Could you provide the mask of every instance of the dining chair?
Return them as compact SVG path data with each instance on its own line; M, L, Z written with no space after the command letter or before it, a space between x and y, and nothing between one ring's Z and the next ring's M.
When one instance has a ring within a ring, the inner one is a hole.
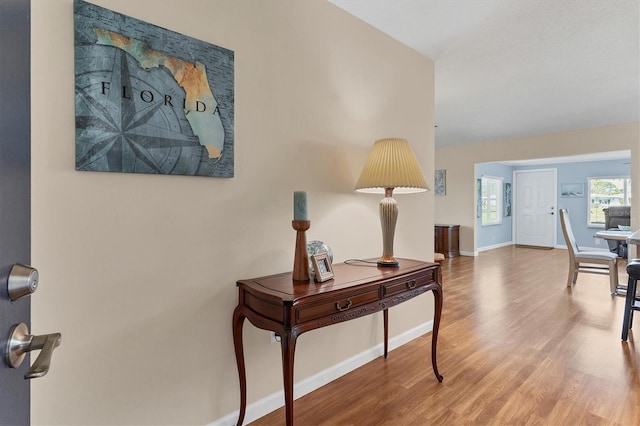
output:
M618 280L617 253L601 251L584 251L580 250L576 242L572 229L568 209L560 209L560 219L563 233L569 254L569 271L567 285L569 287L576 283L578 272L609 275L610 291L612 296L617 294Z
M627 341L629 332L632 327L634 311L640 311L640 296L637 292L637 284L640 277L640 259L633 259L628 262L626 269L628 274L628 282L624 314L623 318L622 335L621 337L623 341Z

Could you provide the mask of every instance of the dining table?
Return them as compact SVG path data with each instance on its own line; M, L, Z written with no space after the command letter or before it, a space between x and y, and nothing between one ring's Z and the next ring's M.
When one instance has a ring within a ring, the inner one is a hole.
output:
M607 240L625 241L626 243L628 238L632 236L633 232L632 231L618 230L604 230L596 232L594 235L595 238L599 238ZM637 244L640 244L639 240Z
M629 231L631 235L627 236L626 241L628 245L635 245L636 247L635 257L640 257L640 255L638 251L640 247L640 230L633 232Z
M607 240L622 241L627 243L627 246L632 245L636 245L636 256L638 256L638 247L640 247L640 230L636 231L626 230L619 230L614 229L610 230L604 230L596 232L594 235L595 238L599 238ZM622 283L617 285L616 294L624 297L626 295L627 285Z

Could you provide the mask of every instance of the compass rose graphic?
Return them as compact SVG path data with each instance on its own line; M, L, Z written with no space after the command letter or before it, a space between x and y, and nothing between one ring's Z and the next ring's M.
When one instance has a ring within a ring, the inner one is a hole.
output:
M140 173L179 174L196 175L202 158L205 154L204 148L191 130L182 108L183 91L164 68L145 70L140 68L132 57L119 49L100 46L77 49L76 68L91 70L76 74L76 170L113 171Z

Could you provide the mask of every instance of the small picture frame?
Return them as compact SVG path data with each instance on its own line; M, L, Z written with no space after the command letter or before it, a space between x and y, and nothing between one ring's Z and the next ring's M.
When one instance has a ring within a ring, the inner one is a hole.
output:
M435 195L442 196L446 195L446 169L440 169L435 171L434 184L435 191Z
M333 278L334 274L327 252L323 252L310 256L313 264L316 282L323 282Z
M561 183L561 198L579 198L584 197L584 185L581 183Z

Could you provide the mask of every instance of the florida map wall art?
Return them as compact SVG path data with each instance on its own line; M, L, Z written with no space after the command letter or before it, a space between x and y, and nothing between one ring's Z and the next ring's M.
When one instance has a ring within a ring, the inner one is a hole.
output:
M74 0L75 63L76 165L77 170L90 171L234 177L234 52L103 8L80 0Z

